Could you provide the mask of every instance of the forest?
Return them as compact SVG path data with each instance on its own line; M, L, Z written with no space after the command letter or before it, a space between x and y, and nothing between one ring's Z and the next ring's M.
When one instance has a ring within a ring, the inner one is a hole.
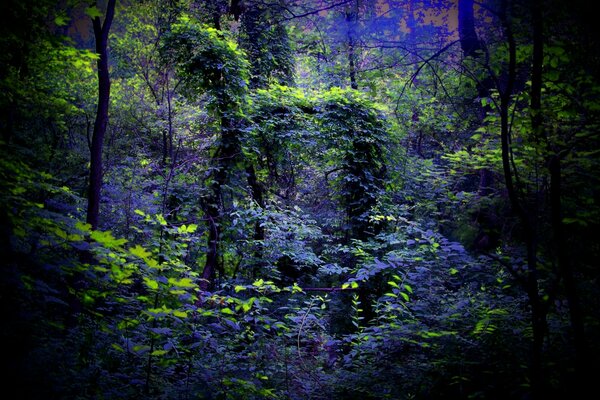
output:
M0 326L2 391L20 399L316 399L581 399L596 389L600 350L600 37L593 1L572 0L5 0L0 19Z

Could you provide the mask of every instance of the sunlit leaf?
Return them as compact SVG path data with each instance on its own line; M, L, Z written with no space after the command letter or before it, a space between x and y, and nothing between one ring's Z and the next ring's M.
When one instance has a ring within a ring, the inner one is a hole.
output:
M91 18L102 17L103 14L102 13L96 6L92 6L87 8L86 7L85 14L87 15Z

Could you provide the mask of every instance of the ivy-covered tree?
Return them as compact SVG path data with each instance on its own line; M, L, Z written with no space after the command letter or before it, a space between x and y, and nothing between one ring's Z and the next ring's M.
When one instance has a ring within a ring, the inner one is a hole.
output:
M281 11L284 4L278 5L248 2L241 13L240 20L240 47L245 50L250 66L250 85L252 89L265 87L270 84L276 84L292 86L294 81L294 65L292 45L286 26L281 20Z
M324 137L333 146L328 148L328 163L334 168L327 172L339 187L336 191L344 211L346 221L345 225L346 239L366 240L370 236L375 235L377 231L370 218L370 214L384 188L384 182L386 175L385 155L382 146L386 138L386 128L384 120L379 112L356 92L335 89L325 93L321 101L317 118L320 122Z
M240 127L241 106L247 91L247 62L235 43L226 37L225 32L204 26L188 17L184 16L172 29L171 33L166 37L164 47L165 57L175 64L177 71L182 78L186 93L189 97L198 99L204 94L208 96L206 104L213 112L216 128L220 131L211 155L210 172L207 185L208 193L201 201L207 226L207 249L204 268L202 273L203 287L207 288L214 282L215 274L221 270L219 249L224 218L223 211L225 204L224 191L230 175L236 168L241 159L240 136L241 132Z

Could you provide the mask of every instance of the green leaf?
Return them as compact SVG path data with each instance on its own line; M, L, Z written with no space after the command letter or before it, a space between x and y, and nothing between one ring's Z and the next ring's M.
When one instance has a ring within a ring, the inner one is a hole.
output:
M228 315L235 315L235 312L229 308L226 307L221 309L221 313Z
M400 294L405 301L409 301L409 297L408 294L407 294L404 292L400 292Z
M144 277L144 282L149 289L151 289L155 290L159 288L159 283L147 277Z
M137 353L144 353L150 350L150 346L146 345L137 345L133 346L132 350Z
M302 293L303 291L303 290L295 281L292 287L292 293Z
M88 223L78 222L75 224L75 228L80 231L83 232L90 232L91 230L91 225Z
M253 284L253 286L260 287L264 286L265 283L263 279L258 279L260 280L256 280Z
M54 24L59 27L66 26L67 26L70 19L65 15L57 15L54 20Z
M171 285L181 288L194 288L198 286L193 282L194 281L190 278L183 278L179 279L173 278L169 278L168 281Z
M117 239L113 237L111 231L92 231L90 235L92 239L108 248L116 248L122 246L123 244L127 243L127 239Z
M137 246L128 249L128 250L132 255L140 258L144 260L151 256L151 253L146 250L146 249L139 245L135 245Z
M184 224L178 228L178 233L182 234L186 233L192 233L193 231L193 230L190 232L188 231L189 227L188 226Z
M198 229L198 225L196 224L191 224L187 226L187 233L193 233Z
M174 310L173 313L174 316L177 317L183 318L187 318L188 316L187 312L185 311Z
M353 289L358 288L358 283L355 281L351 281L353 282L347 282L341 285L343 290L346 289L351 288Z
M167 225L167 222L162 214L158 214L156 215L156 219L162 227Z
M253 297L249 299L246 302L242 303L242 311L246 313L246 312L250 311L256 299L257 298Z
M90 7L86 8L85 13L87 15L92 19L98 17L98 18L102 16L102 12L95 6Z
M110 345L112 346L111 347L115 349L120 352L125 352L125 350L119 345L114 343Z
M160 269L161 265L156 260L152 258L147 258L149 259L144 260L149 267L155 269Z

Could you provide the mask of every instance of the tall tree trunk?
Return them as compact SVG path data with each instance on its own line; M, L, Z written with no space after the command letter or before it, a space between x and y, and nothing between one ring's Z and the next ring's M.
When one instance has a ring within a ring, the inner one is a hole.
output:
M205 217L207 221L208 234L207 239L207 248L205 264L202 274L202 280L199 285L200 289L204 291L208 290L213 285L216 273L219 268L219 243L221 231L220 218L220 212L218 203L220 200L220 187L219 189L216 183L213 188L213 192L204 206Z
M229 169L235 155L234 144L235 138L231 119L226 116L229 104L223 99L219 99L220 102L217 111L221 124L221 136L219 145L211 161L211 165L215 168L212 175L212 181L209 188L210 194L206 200L201 203L204 211L208 229L206 258L199 286L201 290L206 291L214 286L217 271L222 271L219 246L221 237L223 199L222 190L226 183ZM215 29L220 30L221 11L215 2L212 12L212 21Z
M458 5L458 30L461 47L464 57L478 57L478 52L484 50L475 30L474 5L474 0L459 0Z
M560 154L550 156L549 162L550 178L550 194L552 227L554 235L553 245L555 250L560 273L563 281L570 313L570 322L573 333L575 352L575 372L577 381L576 385L582 395L589 393L583 388L591 382L590 369L589 371L587 342L585 334L583 317L581 312L579 296L577 290L572 266L565 246L566 240L562 218L561 189L562 183Z
M464 58L483 59L485 48L478 36L475 29L474 4L474 0L459 0L458 5L458 27L459 39ZM488 76L476 81L477 90L479 99L488 97L491 84L491 80ZM484 107L484 112L489 110Z
M240 154L239 148L238 131L235 127L235 123L227 114L227 103L218 108L221 116L221 138L219 146L213 157L212 164L216 167L213 175L213 179L210 186L210 195L203 205L208 228L206 261L202 274L203 281L199 284L202 290L207 290L213 286L216 274L222 270L220 259L219 243L220 243L222 230L223 188L226 185L229 173Z
M518 217L522 228L527 254L527 265L526 290L531 310L531 323L533 334L531 353L530 375L532 395L534 399L542 399L543 388L542 353L546 330L546 312L540 299L538 278L536 234L533 228L533 221L537 218L529 216L519 198L513 177L511 140L510 135L510 120L509 111L512 93L516 79L516 44L507 14L507 0L502 0L501 18L502 28L507 39L509 54L507 77L505 86L500 89L500 110L502 163L506 187L512 209Z
M173 94L169 86L169 78L167 77L166 87L166 91L168 119L168 150L167 154L172 161L174 152L173 143L174 130L173 125L173 113L172 96Z
M173 118L172 97L172 93L169 88L168 78L167 77L166 88L166 92L163 97L166 97L167 112L166 121L167 126L162 130L162 166L166 166L168 161L173 159L173 151L174 153L173 144ZM159 108L165 104L161 103L165 100L157 99L156 104Z
M458 25L459 39L464 58L482 59L485 48L483 44L477 35L475 28L474 5L474 0L459 0L458 5ZM489 168L483 168L479 170L480 176L480 182L478 192L479 195L484 196L490 195L493 191L494 176L492 172ZM477 93L480 99L489 97L489 93L492 83L489 76L476 81ZM480 106L479 117L482 121L491 109L489 105Z
M574 272L569 259L566 245L566 241L562 219L562 178L560 149L546 148L550 153L547 157L547 163L550 175L550 196L551 220L553 235L553 246L560 274L563 281L570 312L570 321L573 332L575 352L575 370L579 388L588 381L585 377L588 371L587 358L587 345L585 335L583 319L580 308L580 302L575 283ZM531 101L530 105L532 129L536 142L548 142L548 136L544 130L542 112L542 95L544 51L543 20L543 0L532 0L533 51L531 85Z
M575 282L573 269L568 254L566 246L566 240L562 218L562 178L560 149L546 148L550 152L547 157L547 164L550 175L550 196L551 220L553 235L553 246L560 275L563 281L570 312L570 322L573 333L575 352L575 373L578 381L576 387L581 388L588 382L586 378L589 368L587 364L587 345L585 335L583 319L580 308L580 302ZM536 142L548 141L548 136L544 130L542 112L543 61L544 57L543 14L543 0L532 0L533 51L531 85L531 101L530 105L532 129Z
M348 29L347 35L348 43L348 71L352 90L353 89L358 89L358 86L356 76L356 51L355 46L356 26L358 14L358 0L354 6L346 10L345 17Z
M110 79L108 65L108 54L107 50L109 30L113 19L116 0L109 0L107 6L104 22L102 24L99 17L93 18L93 24L96 46L96 51L99 56L97 63L98 71L98 103L91 144L90 153L90 178L89 185L87 214L86 221L91 225L92 229L97 229L98 225L100 200L103 170L102 163L103 144L108 122L108 116L110 93Z
M543 44L543 35L542 0L532 0L531 9L532 9L533 47L532 67L531 78L530 102L531 124L535 142L539 143L544 135L542 123L541 106L542 80L544 51Z

